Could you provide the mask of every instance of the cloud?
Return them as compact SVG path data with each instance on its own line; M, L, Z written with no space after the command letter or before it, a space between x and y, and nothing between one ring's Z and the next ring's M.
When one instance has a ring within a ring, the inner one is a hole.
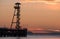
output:
M47 1L56 1L54 0L44 0Z
M23 1L55 1L53 0L20 0Z
M55 3L53 2L57 3L60 3L60 0L20 0L18 1L25 2L50 2Z
M20 0L23 1L44 1L42 0Z

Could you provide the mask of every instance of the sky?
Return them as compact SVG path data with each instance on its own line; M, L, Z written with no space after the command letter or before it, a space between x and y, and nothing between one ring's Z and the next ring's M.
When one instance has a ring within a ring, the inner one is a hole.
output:
M21 18L20 23L21 21L21 27L24 27L25 29L25 27L29 29L30 30L34 30L38 29L36 30L41 29L55 29L60 30L60 0L19 0L18 2L20 2L21 1L21 11L20 15L21 13ZM11 22L13 14L14 14L14 4L15 2L16 4L17 0L0 0L0 27L10 27Z

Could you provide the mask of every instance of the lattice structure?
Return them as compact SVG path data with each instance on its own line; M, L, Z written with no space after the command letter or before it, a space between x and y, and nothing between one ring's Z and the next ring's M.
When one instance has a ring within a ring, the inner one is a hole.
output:
M14 14L12 19L11 28L10 26L11 30L14 23L16 26L15 25L16 29L20 29L20 20L19 22L20 18L20 7L21 3L17 3L19 2L15 3L14 10L15 8ZM15 16L16 18L16 22L14 22Z

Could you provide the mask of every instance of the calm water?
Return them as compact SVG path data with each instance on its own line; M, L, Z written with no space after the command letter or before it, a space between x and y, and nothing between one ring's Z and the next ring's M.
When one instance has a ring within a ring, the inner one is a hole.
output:
M42 36L36 35L38 36L34 35L31 35L33 36L28 35L27 37L0 37L0 39L60 39L60 36Z

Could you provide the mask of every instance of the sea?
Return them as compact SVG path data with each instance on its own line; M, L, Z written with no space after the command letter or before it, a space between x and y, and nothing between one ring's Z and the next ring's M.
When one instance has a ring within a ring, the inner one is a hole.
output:
M27 35L27 37L0 37L0 39L60 39L60 35Z

